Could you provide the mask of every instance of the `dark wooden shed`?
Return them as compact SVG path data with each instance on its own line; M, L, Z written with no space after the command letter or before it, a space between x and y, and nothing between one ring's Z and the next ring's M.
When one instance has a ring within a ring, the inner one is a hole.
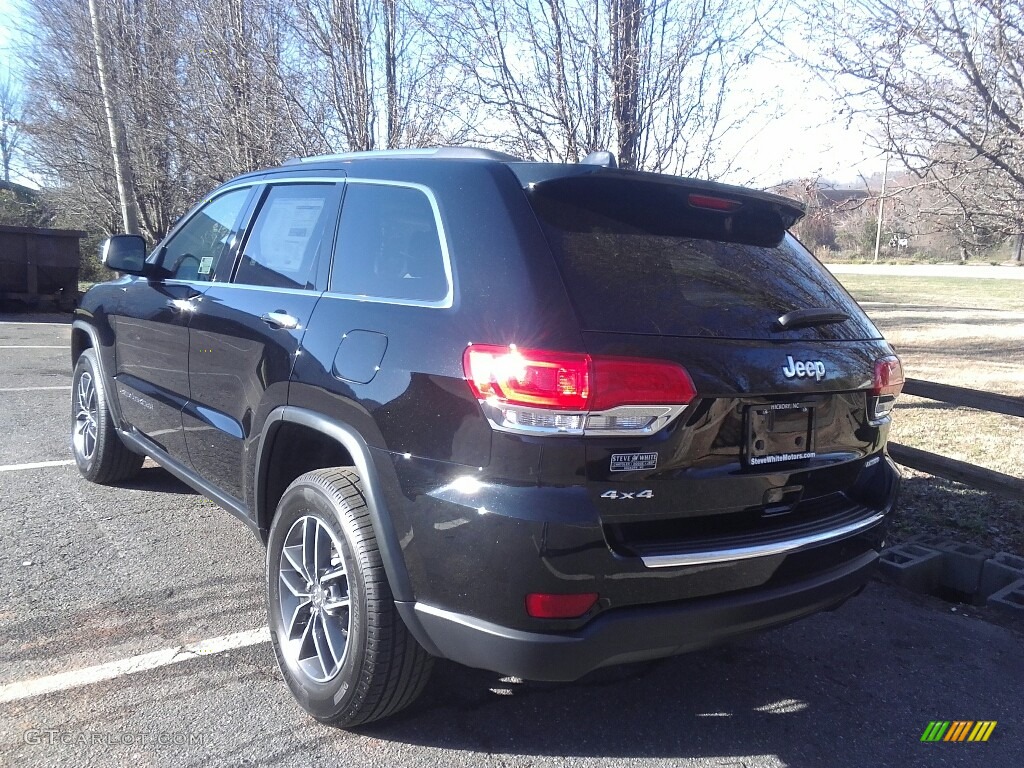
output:
M77 301L80 260L80 240L86 236L85 232L74 230L46 229L0 225L0 308L7 309L16 302L35 307L43 302L51 302L64 309L72 309Z

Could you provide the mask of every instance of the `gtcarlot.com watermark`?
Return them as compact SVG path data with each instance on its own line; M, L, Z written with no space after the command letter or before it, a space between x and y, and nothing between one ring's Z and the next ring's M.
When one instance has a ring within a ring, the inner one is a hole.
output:
M85 746L91 745L114 746L127 746L146 749L185 746L205 745L205 734L180 731L108 731L37 729L31 729L24 732L23 739L26 744L51 746L58 745Z

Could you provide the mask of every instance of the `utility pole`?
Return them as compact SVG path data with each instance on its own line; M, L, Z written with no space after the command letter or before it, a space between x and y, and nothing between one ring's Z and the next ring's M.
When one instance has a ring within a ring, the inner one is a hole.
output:
M127 149L127 142L120 116L115 109L112 96L103 35L96 0L89 0L89 7L94 43L94 50L103 102L106 115L116 182L125 232L131 234L139 234L138 216L134 200L132 174Z
M886 151L886 155L881 188L878 206L876 230L876 234L873 263L877 263L879 259L881 235L883 222L883 212L890 156L890 152Z

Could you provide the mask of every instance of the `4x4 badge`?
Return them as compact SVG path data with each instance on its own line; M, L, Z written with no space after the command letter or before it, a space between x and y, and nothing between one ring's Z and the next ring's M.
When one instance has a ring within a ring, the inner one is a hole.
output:
M808 378L813 377L820 382L825 376L825 364L820 360L795 361L791 355L787 357L787 363L783 366L782 371L786 378Z

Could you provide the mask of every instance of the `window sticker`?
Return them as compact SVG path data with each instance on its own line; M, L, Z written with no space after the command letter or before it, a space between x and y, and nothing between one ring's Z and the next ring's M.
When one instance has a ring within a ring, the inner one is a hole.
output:
M314 233L316 224L327 200L319 198L276 198L263 218L259 239L261 263L268 268L285 273L295 272L300 269L310 240Z
M198 269L198 274L203 275L209 275L213 266L213 256L206 256L201 258Z

